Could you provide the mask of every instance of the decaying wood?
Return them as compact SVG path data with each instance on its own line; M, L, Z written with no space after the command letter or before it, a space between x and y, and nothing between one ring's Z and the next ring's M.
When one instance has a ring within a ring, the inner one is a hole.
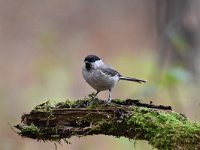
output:
M200 148L199 144L200 142L200 125L194 122L190 122L185 116L172 111L170 106L155 106L157 105L143 103L137 100L128 99L124 101L114 101L110 104L107 104L100 100L93 102L89 100L81 100L71 103L59 103L53 106L48 103L46 103L39 105L29 113L22 115L22 123L14 126L21 131L18 133L24 137L40 140L49 140L51 141L69 138L73 136L77 136L82 137L82 136L103 134L106 135L110 135L118 137L126 137L130 139L143 140L147 140L153 147L158 148L176 149L193 148ZM179 123L180 131L173 128L177 128L177 123ZM186 134L182 132L191 132L191 134ZM177 140L183 137L183 141ZM162 140L166 138L166 143ZM191 129L187 126L191 126L192 130ZM179 135L180 132L183 135ZM156 135L158 139L155 139ZM174 135L176 138L172 138Z

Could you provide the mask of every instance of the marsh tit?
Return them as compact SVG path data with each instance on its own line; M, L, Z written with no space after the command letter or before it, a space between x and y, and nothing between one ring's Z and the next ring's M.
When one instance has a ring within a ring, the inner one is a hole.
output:
M109 90L109 96L107 102L110 103L112 99L111 96L111 92L113 88L119 80L124 80L136 82L140 83L144 83L147 81L145 80L137 79L135 78L122 76L121 74L112 67L105 64L98 56L94 55L89 55L85 57L84 61L84 65L82 71L83 76L86 82L92 87L96 90L96 92L95 97L96 97L98 93L105 90Z

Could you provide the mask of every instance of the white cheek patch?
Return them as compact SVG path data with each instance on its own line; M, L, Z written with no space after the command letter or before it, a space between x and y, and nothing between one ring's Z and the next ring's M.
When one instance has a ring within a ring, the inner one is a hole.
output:
M97 68L98 67L104 64L102 61L103 60L98 60L94 62L94 64Z

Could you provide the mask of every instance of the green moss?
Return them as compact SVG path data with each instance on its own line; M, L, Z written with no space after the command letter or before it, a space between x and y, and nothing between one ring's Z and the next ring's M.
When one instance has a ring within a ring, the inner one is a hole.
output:
M36 126L33 124L29 125L23 125L19 127L19 126L18 124L18 128L20 128L21 132L19 132L20 135L24 137L28 137L33 139L37 139L39 141L44 141L44 142L48 141L60 143L62 139L65 143L70 144L71 144L66 138L62 138L58 133L58 129L60 129L60 127L59 126L55 127L46 127L40 128Z
M191 138L196 139L194 135L195 133L198 134L200 130L200 124L198 124L188 120L183 116L175 112L164 112L156 110L146 108L138 107L133 107L130 109L132 109L134 113L131 117L127 119L127 123L133 131L137 132L138 136L137 134L138 139L142 137L146 137L144 138L149 141L149 143L155 147L159 148L166 149L170 147L172 148L176 146L174 145L180 144L180 146L182 141L184 138L184 142L190 141L191 143Z
M35 109L34 107L33 111L44 112L51 112L53 107L51 103L49 102L51 101L47 101L39 105L35 106Z
M113 103L120 103L124 101L124 100L116 98L117 99L113 99L112 102Z
M89 106L90 103L94 101L95 103L93 104L97 105L95 104L100 104L100 101L102 100L96 99L96 102L94 99L95 93L92 93L90 94L82 100L75 100L77 101L68 100L68 99L62 102L58 102L54 104L49 101L53 101L51 100L47 101L39 105L35 106L35 109L34 107L33 111L42 112L47 112L51 113L53 108L70 108L85 107Z
M55 105L56 108L71 108L75 103L75 102L70 100L66 100L63 102L59 102L56 104Z
M20 129L22 129L20 133L19 132L20 135L25 136L30 135L30 137L35 136L33 137L38 137L39 133L40 133L40 129L38 127L33 124L29 125L22 125L24 126Z
M49 121L49 120L53 118L54 117L53 112L53 110L54 106L48 101L46 102L36 106L32 111L33 112L45 112L45 113L47 120L46 124L48 127Z

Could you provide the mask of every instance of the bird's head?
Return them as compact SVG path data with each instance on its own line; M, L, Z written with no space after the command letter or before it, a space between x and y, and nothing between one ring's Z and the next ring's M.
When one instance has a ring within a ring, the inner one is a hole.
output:
M85 57L84 61L86 69L89 70L93 68L94 69L104 64L103 63L102 61L98 56L94 55L89 55Z

